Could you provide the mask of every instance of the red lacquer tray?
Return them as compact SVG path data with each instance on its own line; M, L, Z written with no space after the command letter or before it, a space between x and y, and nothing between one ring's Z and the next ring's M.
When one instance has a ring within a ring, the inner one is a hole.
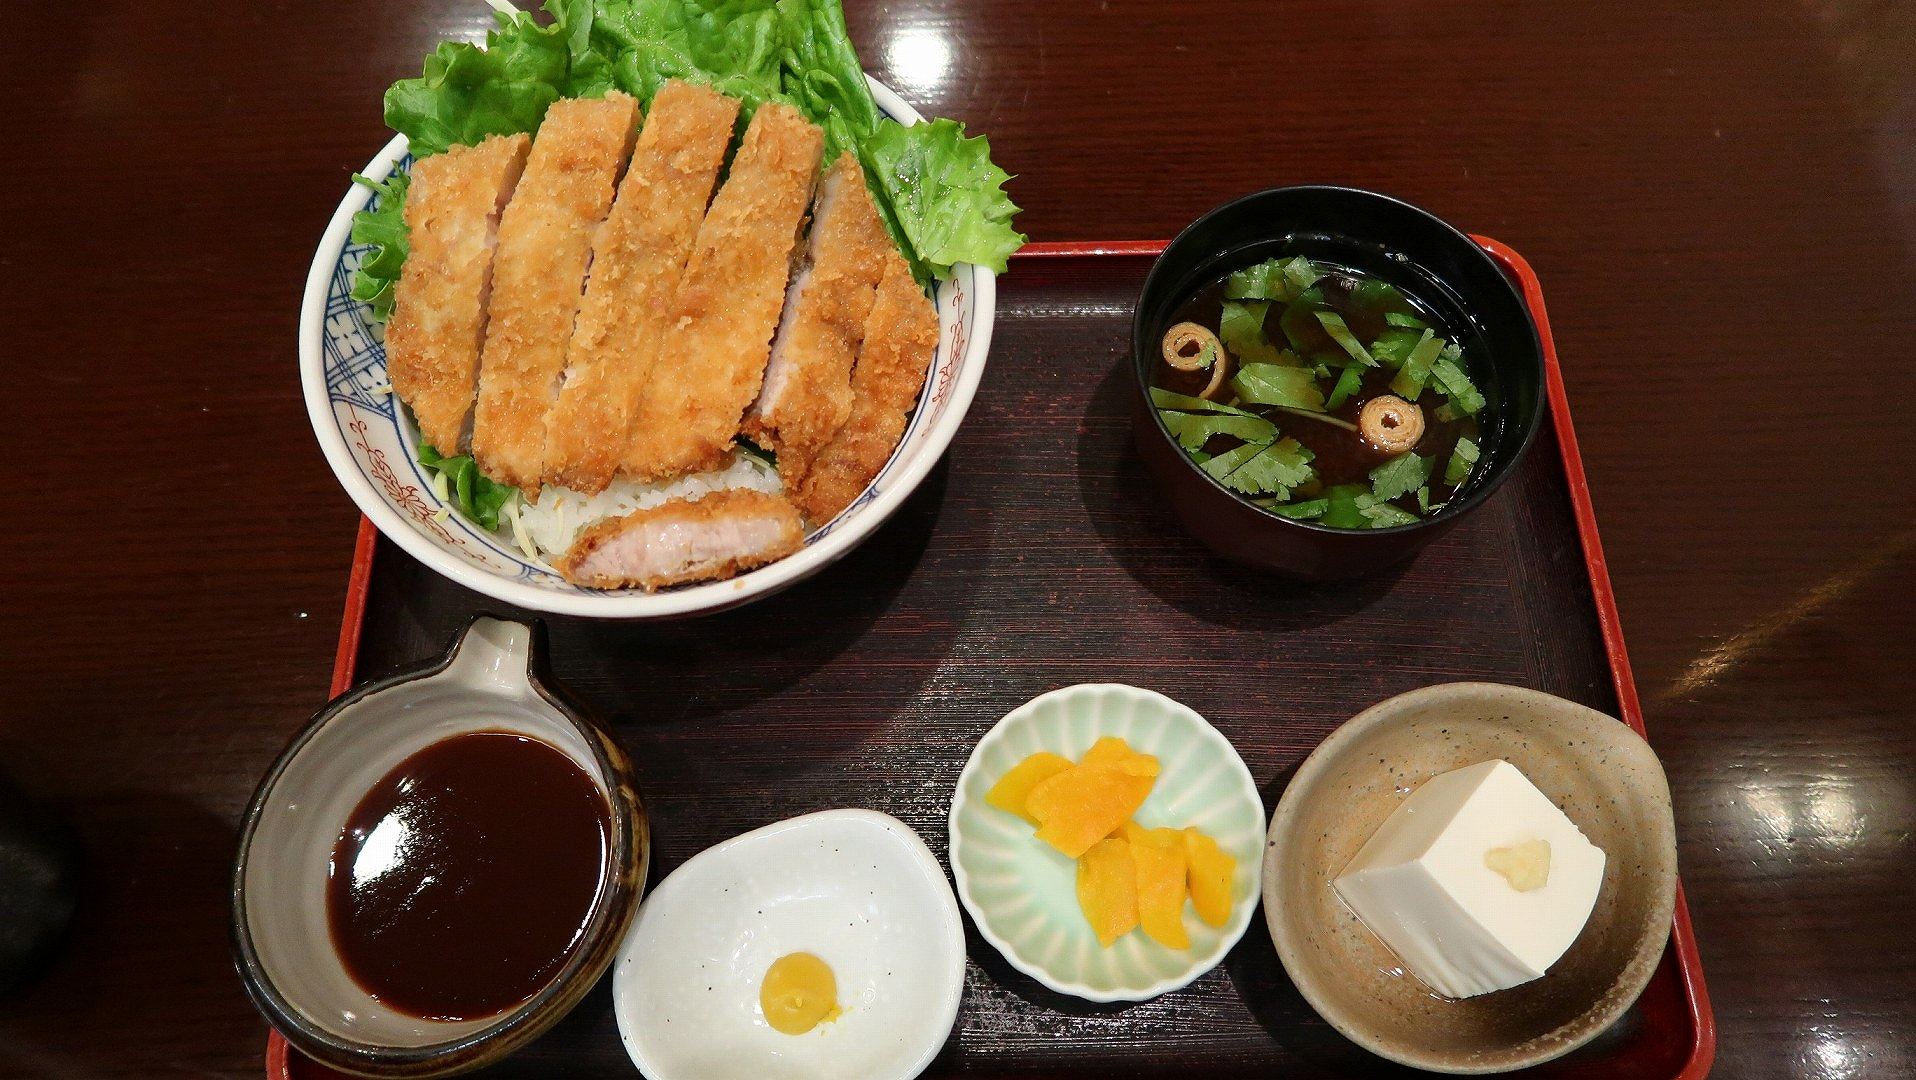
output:
M1489 503L1407 567L1358 586L1304 587L1264 581L1211 559L1176 531L1129 448L1123 369L1132 301L1160 241L1030 244L1000 284L992 372L946 462L892 521L835 569L746 611L654 627L553 620L551 653L557 676L615 723L633 756L654 818L654 880L708 845L757 825L833 805L871 805L909 822L941 853L946 800L971 743L1002 713L1038 692L1071 682L1120 680L1158 688L1195 706L1231 738L1262 785L1268 811L1298 762L1342 719L1386 696L1432 682L1473 677L1535 685L1644 726L1542 296L1534 271L1509 247L1477 237L1519 285L1541 331L1556 457L1540 445ZM1093 1006L1051 994L1011 970L973 933L964 1012L929 1076L1413 1075L1344 1043L1289 988L1259 918L1225 964L1183 991L1133 1007ZM422 569L361 520L331 690L434 654L472 611L500 608ZM1681 888L1669 949L1637 1006L1593 1044L1525 1075L1613 1080L1700 1080L1715 1055L1715 1025ZM555 1030L484 1076L625 1075L628 1068L603 985ZM313 1080L334 1075L297 1056L274 1032L265 1057L269 1080Z

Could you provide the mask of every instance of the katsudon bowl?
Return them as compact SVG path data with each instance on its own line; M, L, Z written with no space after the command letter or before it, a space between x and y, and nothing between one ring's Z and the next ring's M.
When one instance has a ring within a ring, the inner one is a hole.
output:
M510 538L466 520L434 488L431 474L418 463L419 435L411 417L390 390L382 328L350 291L353 273L372 248L350 241L353 215L375 201L374 192L356 184L338 206L319 245L307 279L301 313L299 348L301 379L309 418L328 463L362 513L393 543L443 576L488 597L534 611L617 619L673 618L725 610L782 590L820 571L855 547L891 516L937 463L965 418L984 370L994 320L995 276L990 269L961 263L934 290L940 337L930 370L905 432L887 464L861 495L834 519L810 531L800 552L736 577L649 593L636 589L603 590L574 585L542 562L528 558ZM379 182L410 164L406 139L398 135L365 167L362 175ZM904 125L922 122L919 114L883 84L867 79L881 111Z

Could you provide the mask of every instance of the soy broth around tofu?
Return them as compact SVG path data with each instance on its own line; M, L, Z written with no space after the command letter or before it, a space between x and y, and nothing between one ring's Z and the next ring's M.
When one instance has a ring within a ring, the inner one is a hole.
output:
M1172 314L1153 371L1153 401L1172 436L1204 471L1254 504L1279 515L1341 528L1381 528L1409 524L1438 511L1468 483L1480 459L1479 433L1486 402L1468 375L1468 362L1454 332L1432 311L1389 283L1357 270L1298 257L1270 260L1219 278L1199 291Z

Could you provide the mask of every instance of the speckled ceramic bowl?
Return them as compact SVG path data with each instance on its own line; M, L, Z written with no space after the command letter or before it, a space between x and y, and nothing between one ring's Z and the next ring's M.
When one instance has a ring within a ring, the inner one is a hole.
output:
M1245 932L1257 902L1257 876L1263 832L1262 802L1248 769L1228 741L1196 712L1158 693L1124 685L1084 684L1045 693L1010 713L980 740L959 778L950 816L950 859L960 898L981 933L1014 967L1056 991L1096 1001L1146 1000L1186 985L1214 967ZM1003 773L1028 755L1045 749L1075 759L1106 734L1122 737L1136 749L1159 757L1162 770L1155 788L1134 818L1143 826L1195 826L1211 836L1238 861L1233 910L1223 929L1205 925L1186 908L1189 950L1168 949L1135 932L1102 949L1077 904L1075 863L1035 837L1028 822L984 804L984 795Z
M1503 1072L1539 1064L1579 1047L1616 1021L1641 993L1669 939L1677 878L1674 826L1667 780L1653 751L1632 729L1611 717L1541 692L1495 684L1457 683L1428 687L1386 700L1345 723L1309 756L1286 788L1271 822L1263 879L1266 920L1284 966L1302 994L1327 1021L1363 1048L1403 1064L1438 1072L1476 1074ZM1440 998L1413 977L1337 897L1330 883L1409 792L1439 773L1498 757L1514 764L1608 855L1603 884L1591 917L1573 946L1543 978L1515 988L1461 1001Z

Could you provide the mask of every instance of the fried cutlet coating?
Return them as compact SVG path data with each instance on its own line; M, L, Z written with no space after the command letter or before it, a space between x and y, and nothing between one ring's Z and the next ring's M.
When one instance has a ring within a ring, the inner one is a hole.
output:
M473 454L484 474L534 497L543 480L547 417L557 396L595 234L613 202L615 186L629 156L636 135L637 101L614 91L599 99L564 99L550 106L534 141L522 179L500 222L488 327L482 354L472 442Z
M455 147L414 162L404 215L409 231L409 253L396 289L394 310L386 335L387 372L395 393L412 408L423 441L445 455L459 455L473 406L493 275L494 253L500 217L523 171L531 141L527 135L491 136L473 147Z
M791 257L822 156L823 132L787 105L775 102L762 105L751 121L725 181L703 221L674 300L672 322L639 400L624 471L638 479L656 479L711 467L732 447L745 409L758 395L790 270Z
M854 399L850 415L818 457L793 494L793 500L814 525L824 525L855 501L889 461L905 428L908 413L919 396L936 350L939 332L937 309L922 291L902 257L893 251L888 257L852 377Z
M846 152L833 164L822 183L808 243L808 260L791 286L759 396L744 425L745 435L776 452L779 470L787 489L795 489L818 455L850 415L853 398L850 378L887 256L894 250L854 155Z
M608 485L623 460L639 395L652 371L669 319L671 305L730 143L739 106L736 100L678 80L668 80L653 99L616 200L594 245L589 278L570 341L564 385L547 420L546 480L583 492L596 494Z

